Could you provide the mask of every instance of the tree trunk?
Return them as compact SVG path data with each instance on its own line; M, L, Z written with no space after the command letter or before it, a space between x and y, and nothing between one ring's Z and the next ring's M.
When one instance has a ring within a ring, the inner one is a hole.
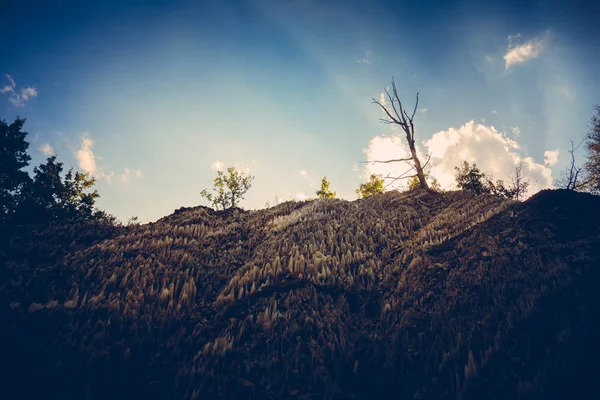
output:
M426 180L424 172L419 159L417 155L415 146L414 141L407 138L408 140L410 150L414 165L421 187L425 188L426 190L431 191Z

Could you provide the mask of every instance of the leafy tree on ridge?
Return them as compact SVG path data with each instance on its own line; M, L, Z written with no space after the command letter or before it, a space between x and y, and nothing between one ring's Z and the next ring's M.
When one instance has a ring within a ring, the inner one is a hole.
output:
M207 189L201 190L200 195L210 201L215 209L220 209L224 210L236 207L240 200L244 199L244 194L248 191L251 186L251 182L255 176L247 175L242 171L237 170L235 167L227 167L227 175L222 171L217 171L217 176L214 180L213 193L209 193Z
M321 186L319 190L315 194L320 198L335 198L336 194L336 192L332 192L330 189L330 183L327 179L326 177L323 177L321 182Z
M360 184L356 192L359 198L365 198L371 196L375 194L384 193L385 189L383 185L385 180L380 176L382 175L371 174L368 181Z

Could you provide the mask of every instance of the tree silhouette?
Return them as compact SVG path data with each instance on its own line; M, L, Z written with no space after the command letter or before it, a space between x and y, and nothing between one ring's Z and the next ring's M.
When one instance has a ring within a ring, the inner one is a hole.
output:
M525 177L524 170L524 164L522 161L516 165L514 170L510 177L510 185L509 190L514 194L514 198L519 201L523 200L527 194L529 190L530 185L530 181Z
M485 185L485 174L479 169L475 163L471 164L463 160L461 167L455 167L456 172L455 177L458 187L462 190L468 190L478 195L489 192Z
M490 194L505 197L511 199L515 198L516 194L515 189L506 186L503 180L494 180L479 169L475 163L471 164L463 160L461 167L455 167L456 172L455 177L458 187L462 190L469 190L477 195L486 194Z
M587 187L588 183L584 178L585 171L583 167L579 166L577 162L576 163L575 153L583 143L583 140L576 147L571 139L571 150L569 150L571 157L571 161L570 166L566 168L561 172L561 176L554 184L555 187L569 190L583 190Z
M95 180L86 173L74 172L72 168L62 178L63 163L58 162L55 155L48 158L45 163L33 168L33 179L23 168L27 167L31 158L27 151L30 145L26 140L28 133L22 129L26 119L17 118L11 125L0 119L0 225L14 225L34 223L43 223L55 220L70 220L79 218L94 219L101 219L114 224L117 218L94 208L96 199L100 196L96 190L90 191L95 184Z
M63 170L63 163L56 161L58 157L54 155L47 158L46 162L34 168L34 178L23 189L17 209L17 218L20 223L31 223L46 222L52 220L71 220L79 218L89 218L99 217L104 214L95 215L94 204L99 195L97 191L87 192L95 185L95 179L87 173L73 172L72 167L63 178L61 175Z
M596 113L592 116L591 121L590 128L586 136L586 149L588 154L588 158L584 166L587 180L586 185L586 189L594 193L600 193L600 105L597 105L595 109Z
M28 133L22 129L26 119L17 118L13 123L9 124L4 120L0 118L0 226L7 223L13 216L18 201L18 197L22 189L30 180L28 173L22 169L27 167L31 158L27 152L30 144L25 140Z

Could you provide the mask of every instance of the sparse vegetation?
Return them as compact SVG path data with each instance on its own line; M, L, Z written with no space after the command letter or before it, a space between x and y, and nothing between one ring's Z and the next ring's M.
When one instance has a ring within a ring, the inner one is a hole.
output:
M255 177L233 167L227 167L227 174L222 171L217 171L217 176L214 180L213 193L209 193L206 188L199 193L208 200L216 210L224 210L237 207L240 201L243 200L245 193L251 188L251 182Z
M503 180L498 180L494 181L493 178L480 170L475 163L471 164L463 160L461 167L455 167L456 172L455 177L458 188L462 190L466 190L475 193L476 195L487 194L504 197L508 199L515 199L519 200L523 198L527 192L530 184L528 180L524 177L523 169L524 167L522 163L515 166L515 170L511 177L511 183L508 187Z
M420 183L418 177L415 176L410 179L408 187L408 190L411 191L417 190L420 186Z
M510 175L510 189L514 199L518 201L522 201L526 197L529 192L530 186L531 185L530 180L526 178L524 170L526 165L521 161L515 166L514 170Z
M359 198L365 198L373 195L382 193L385 191L384 184L384 180L381 175L371 174L368 181L360 184L356 192Z
M321 185L319 190L315 192L318 198L335 198L336 194L336 192L332 192L330 189L330 182L328 181L326 177L323 177L321 181Z
M555 181L554 185L556 188L570 190L585 190L587 183L584 177L584 167L579 166L576 160L575 153L583 143L583 141L576 146L575 146L573 141L571 141L571 150L568 151L571 156L570 165L562 171L559 179Z
M139 398L224 399L309 398L339 399L396 398L401 399L582 398L595 388L595 364L600 355L597 293L600 257L600 198L572 190L598 191L596 168L598 120L586 146L591 156L583 168L576 165L573 145L571 169L564 174L565 190L543 191L521 203L529 189L523 163L516 165L508 186L465 161L455 172L460 191L443 192L416 156L413 117L404 112L392 79L393 95L386 91L393 113L377 100L391 122L402 126L412 155L409 159L375 161L384 163L402 161L412 165L408 192L385 192L383 176L374 174L355 191L363 201L285 201L263 210L218 212L238 207L255 178L233 167L217 172L212 193L205 189L200 193L213 207L182 208L154 223L143 225L133 216L125 226L93 206L98 197L93 176L70 170L63 176L63 166L54 155L35 168L33 178L23 171L30 161L21 119L10 125L0 120L0 138L7 143L0 151L0 229L0 240L0 352L7 367L0 376L3 393L17 392L21 398L53 397L70 399ZM325 176L316 195L322 199L336 198Z
M400 193L393 191L357 202L285 202L265 210L218 213L207 207L185 208L152 224L102 231L92 222L52 227L52 231L19 230L9 247L10 260L0 282L0 302L5 328L0 341L4 364L12 366L2 374L4 392L17 388L25 398L38 398L46 392L62 398L94 398L123 397L202 399L225 398L310 398L315 392L324 398L560 398L586 393L595 382L575 378L594 366L585 361L600 353L594 321L600 316L596 301L600 238L597 197L566 191L543 191L522 204L501 197L460 191L433 194L419 190ZM36 368L36 385L24 385L33 364Z

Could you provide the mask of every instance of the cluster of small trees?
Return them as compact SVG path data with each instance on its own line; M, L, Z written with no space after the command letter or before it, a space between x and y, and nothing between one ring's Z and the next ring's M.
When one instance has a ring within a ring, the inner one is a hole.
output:
M427 159L423 163L417 153L415 142L415 128L414 119L420 96L417 92L415 106L410 115L402 105L394 79L392 77L391 90L383 89L387 97L387 102L371 99L384 111L385 117L379 120L384 123L397 125L403 130L410 153L409 157L396 159L367 161L372 164L405 163L409 166L409 170L399 176L385 176L371 174L367 182L361 183L356 192L359 198L365 198L385 191L384 181L391 178L392 182L402 179L409 179L408 190L415 190L422 188L430 192L440 192L441 188L438 182L429 175L426 168L432 155L427 155ZM455 179L459 189L473 192L478 195L483 194L490 194L520 201L524 199L531 188L531 184L524 174L525 167L523 162L516 165L509 177L509 181L495 180L491 175L480 170L476 164L463 161L460 167L456 167ZM576 163L574 154L578 147L572 146L570 153L572 158L571 166L563 173L556 186L560 188L600 193L600 104L591 120L591 128L585 139L588 158L581 168ZM211 201L214 207L224 209L234 207L250 187L250 181L254 178L240 173L230 166L227 178L221 171L215 180L214 195L209 194L205 188L200 194ZM317 198L334 198L337 194L330 189L330 182L323 176L320 188L316 192Z
M9 125L5 120L0 120L0 229L4 229L8 226L13 225L45 223L58 220L65 221L79 219L87 219L104 220L114 223L116 218L94 207L99 194L96 190L92 190L96 180L88 174L75 171L71 168L63 175L63 163L58 162L55 155L48 157L46 161L33 169L33 178L24 170L29 164L31 157L28 153L29 144L26 138L29 133L23 130L25 119L18 118Z
M217 171L217 176L213 182L213 193L209 193L208 189L203 189L199 194L208 200L216 210L223 210L235 208L244 197L246 193L250 188L254 176L245 173L233 167L227 167L227 174L222 171ZM361 183L356 192L359 198L365 198L385 191L384 185L384 180L380 175L372 174L367 182ZM315 193L318 198L336 198L336 192L330 189L330 183L326 176L321 179L321 186ZM275 197L275 204L279 204L279 199ZM271 203L267 203L267 208L270 204Z
M480 170L475 163L470 164L464 160L461 167L455 167L456 173L455 178L459 189L471 191L478 195L483 194L490 194L517 200L523 200L530 188L530 181L524 177L524 165L522 162L517 165L507 184L502 180L498 180L494 181L492 177Z
M555 183L556 188L599 194L600 190L600 104L595 109L595 114L591 117L590 129L584 138L576 147L572 140L569 152L571 158L570 165L561 172L561 176ZM518 200L522 200L530 190L530 182L524 175L524 166L522 162L516 166L507 184L501 180L496 181L478 168L476 164L470 164L464 161L461 167L456 167L456 177L457 186L463 190L468 190L478 194L492 194ZM587 151L587 158L583 165L577 163L575 153L584 143Z

